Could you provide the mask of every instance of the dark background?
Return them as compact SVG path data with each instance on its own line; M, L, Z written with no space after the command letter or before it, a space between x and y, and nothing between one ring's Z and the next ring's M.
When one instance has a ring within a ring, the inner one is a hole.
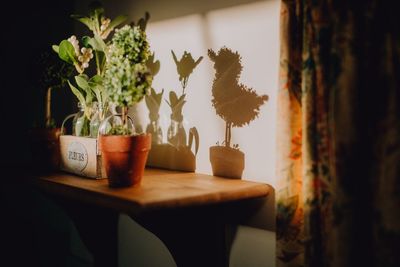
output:
M2 142L1 165L26 166L30 159L27 134L29 129L42 123L44 119L44 93L46 88L39 82L43 69L39 61L41 54L45 52L52 53L51 44L58 44L61 40L69 37L73 31L73 20L69 18L74 9L74 1L62 0L55 1L11 1L3 2L2 16L1 45L2 70L1 87L1 138ZM52 109L57 125L60 126L62 120L67 114L72 113L72 95L67 87L57 90L53 90Z
M51 52L51 45L69 37L73 31L74 25L69 16L73 13L75 1L58 0L56 1L3 1L1 11L1 79L0 87L1 101L0 106L1 122L1 137L0 160L1 164L0 187L0 266L54 266L54 262L68 256L64 254L69 244L64 240L68 237L67 230L68 219L56 207L46 202L36 193L19 181L30 162L31 158L29 150L28 131L34 126L42 123L44 119L44 89L38 81L42 71L39 62L40 55L46 51ZM54 90L52 110L58 126L66 115L73 112L73 97L68 88L63 88L59 90ZM38 220L45 214L51 214L51 223L42 223Z

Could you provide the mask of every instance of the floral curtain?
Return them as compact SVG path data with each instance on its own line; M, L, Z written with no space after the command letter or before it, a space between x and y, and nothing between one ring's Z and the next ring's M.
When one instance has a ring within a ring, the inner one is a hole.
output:
M280 87L278 97L278 172L277 195L277 266L386 266L400 266L400 254L397 249L400 245L400 16L390 1L378 0L351 1L339 0L283 0L281 6L281 38Z

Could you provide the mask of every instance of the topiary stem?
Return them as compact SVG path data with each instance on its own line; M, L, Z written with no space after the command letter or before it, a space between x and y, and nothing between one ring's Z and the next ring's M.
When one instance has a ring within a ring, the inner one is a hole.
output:
M50 128L51 124L51 95L52 87L48 87L47 91L46 92L45 110L45 126L46 128Z

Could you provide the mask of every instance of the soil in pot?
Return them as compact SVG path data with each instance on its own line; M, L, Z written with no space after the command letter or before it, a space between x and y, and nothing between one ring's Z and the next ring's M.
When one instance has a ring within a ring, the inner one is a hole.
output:
M47 128L35 128L30 130L29 135L29 141L33 168L39 171L50 171L59 169L60 161L60 151L59 138L61 134L61 129L59 128L45 129Z
M210 160L212 167L213 175L217 176L221 176L223 177L241 179L244 168L245 162L244 157L244 153L237 149L232 148L223 146L211 146L210 149Z
M151 134L144 134L142 135L133 136L113 135L101 135L99 138L99 143L102 156L102 163L106 173L110 187L125 187L135 185L139 185L142 179L149 151L151 147Z

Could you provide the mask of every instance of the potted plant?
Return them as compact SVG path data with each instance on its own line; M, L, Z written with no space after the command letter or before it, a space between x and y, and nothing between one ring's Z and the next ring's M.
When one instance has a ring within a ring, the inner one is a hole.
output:
M146 66L146 62L149 56L149 47L145 32L138 26L133 26L127 25L116 31L111 41L109 49L106 55L106 69L103 81L105 89L111 103L115 105L120 109L121 113L117 115L112 115L103 122L100 129L101 134L99 138L100 148L102 155L102 160L108 179L110 187L122 187L140 184L143 175L148 153L151 147L151 134L136 133L132 121L128 115L128 108L134 104L139 102L149 93L152 81L152 77Z
M53 90L58 90L66 85L68 79L72 76L73 68L67 64L59 61L51 54L47 53L43 53L40 60L40 66L42 73L40 80L40 84L43 89L42 92L42 99L44 99L44 121L36 127L30 130L30 147L34 166L42 170L57 169L59 166L60 159L59 154L59 137L61 133L61 129L55 125L57 124L52 116L51 102Z
M221 176L233 178L241 178L245 164L245 155L239 148L239 144L231 144L232 132L232 127L243 127L258 117L261 105L268 100L268 95L257 95L253 89L239 83L239 80L242 69L241 58L238 52L233 52L229 49L224 47L219 50L218 54L212 50L208 50L208 56L214 62L215 76L212 88L212 104L216 111L217 115L221 117L225 122L225 138L220 146L218 142L216 146L210 147L210 159L212 166L213 174L217 176Z
M95 3L92 4L89 16L72 15L72 17L87 26L92 33L92 36L83 36L80 40L74 35L67 39L63 40L57 45L52 46L53 49L63 61L74 66L78 74L74 77L75 83L68 81L71 90L78 100L78 104L80 111L75 117L73 134L77 136L84 136L97 137L99 124L104 118L108 110L108 98L103 85L103 79L105 71L106 54L108 47L107 39L116 27L126 20L126 16L121 15L111 20L105 16L103 7ZM94 57L96 67L95 72L91 77L87 74L90 73L89 64Z

